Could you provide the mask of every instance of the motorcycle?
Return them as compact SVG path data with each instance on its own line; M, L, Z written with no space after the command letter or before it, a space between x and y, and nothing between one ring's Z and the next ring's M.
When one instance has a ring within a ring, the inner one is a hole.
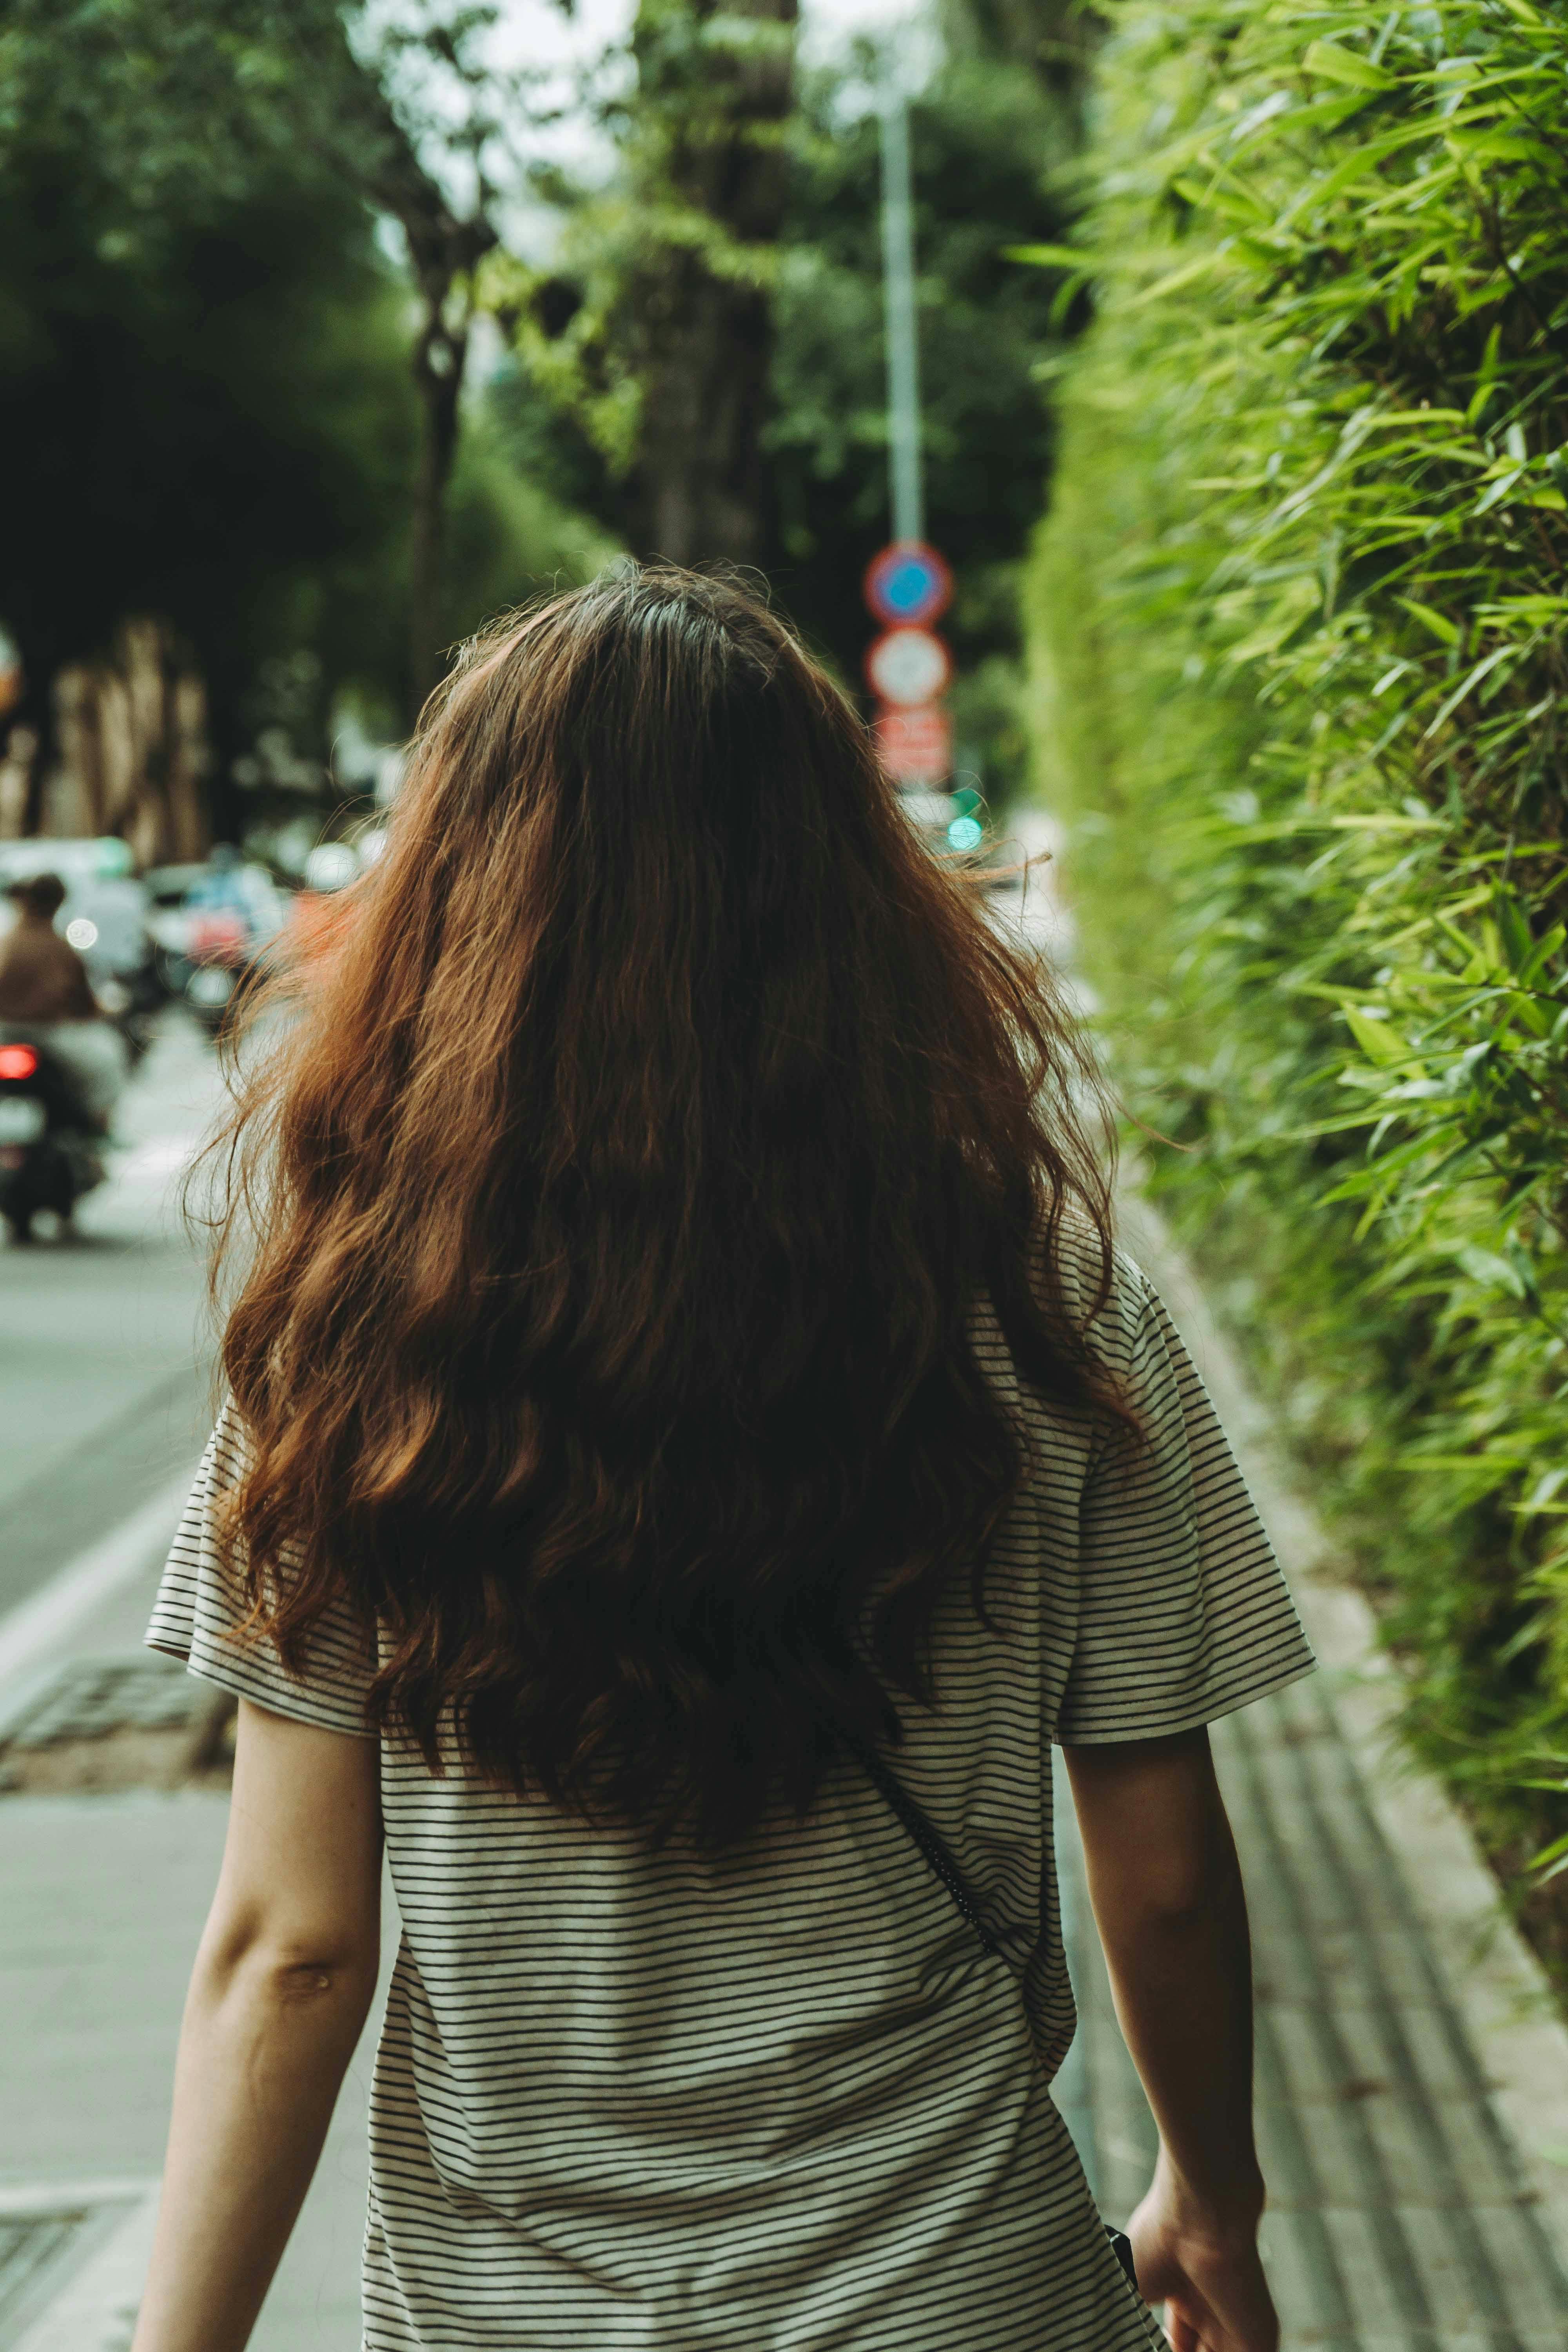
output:
M16 1038L0 1045L0 1214L16 1243L29 1242L33 1217L41 1210L68 1221L78 1201L103 1180L106 1171L100 1142L82 1105L74 1077L45 1046Z

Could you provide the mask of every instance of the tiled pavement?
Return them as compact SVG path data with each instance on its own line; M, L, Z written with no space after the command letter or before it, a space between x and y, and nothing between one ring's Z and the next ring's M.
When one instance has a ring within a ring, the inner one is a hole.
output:
M226 1801L215 1791L141 1790L110 1796L0 1796L0 2352L125 2352L150 2233L151 2196L163 2158L174 2048L186 1981L218 1870ZM360 2252L366 2195L366 2117L374 2020L352 2065L314 2183L253 2341L254 2352L358 2352ZM151 1549L141 1572L61 1645L61 1654L136 1655L157 1575ZM395 1910L388 1893L384 1983L395 1941ZM77 2220L74 2229L48 2229L49 2215Z
M1215 1728L1215 1751L1246 1874L1256 1951L1258 2142L1271 2196L1263 2242L1289 2347L1331 2347L1333 2352L1562 2352L1568 2340L1568 2284L1525 2175L1489 2095L1483 2054L1475 2048L1363 1788L1320 1679L1258 1704ZM1065 1822L1061 1862L1070 1963L1080 1997L1080 2028L1061 2095L1103 2210L1122 2221L1148 2182L1154 2130L1111 2011L1108 1981L1089 1917L1077 1840Z

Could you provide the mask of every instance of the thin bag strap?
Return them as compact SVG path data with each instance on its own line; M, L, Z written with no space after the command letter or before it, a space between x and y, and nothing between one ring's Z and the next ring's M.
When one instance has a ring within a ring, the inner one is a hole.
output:
M984 1922L957 1863L942 1838L913 1799L910 1797L879 1755L846 1734L847 1741L968 1925L972 1927L988 1953L1001 1955L1001 1946ZM1142 2300L1129 2236L1110 2223L1101 2225L1134 2294Z
M987 1952L1001 1955L1002 1947L985 1924L954 1856L919 1805L909 1796L878 1753L851 1738L848 1744L967 1924L972 1927Z

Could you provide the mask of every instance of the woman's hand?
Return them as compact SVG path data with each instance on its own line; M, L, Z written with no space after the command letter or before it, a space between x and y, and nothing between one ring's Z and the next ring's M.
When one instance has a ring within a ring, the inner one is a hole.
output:
M1140 2290L1150 2303L1165 2305L1165 2326L1174 2352L1278 2352L1279 2325L1258 2252L1256 2213L1230 2218L1205 2212L1184 2195L1163 2156L1152 2184L1130 2221L1129 2230Z

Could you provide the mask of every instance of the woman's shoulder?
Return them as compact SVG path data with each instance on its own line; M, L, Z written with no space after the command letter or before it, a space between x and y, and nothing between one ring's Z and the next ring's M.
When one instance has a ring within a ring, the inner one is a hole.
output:
M1047 1302L1089 1341L1112 1370L1127 1365L1157 1296L1152 1284L1133 1257L1080 1210L1068 1210L1058 1220L1054 1234L1042 1233L1037 1243L1037 1276Z

